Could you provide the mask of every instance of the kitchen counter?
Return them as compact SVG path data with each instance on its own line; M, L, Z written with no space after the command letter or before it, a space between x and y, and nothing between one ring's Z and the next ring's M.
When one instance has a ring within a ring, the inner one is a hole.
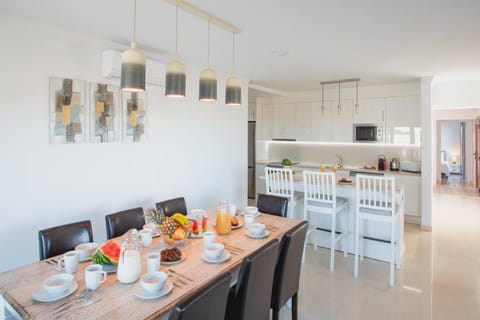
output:
M347 165L342 168L338 168L338 171L354 171L368 173L375 173L395 175L410 176L416 176L420 177L422 173L415 173L406 171L398 170L399 171L383 170L383 171L376 169L366 169L362 167L349 166ZM301 162L290 167L294 170L309 169L319 169L321 165L325 165L329 171L332 164ZM281 161L271 161L259 160L255 163L265 165L273 164L277 165Z

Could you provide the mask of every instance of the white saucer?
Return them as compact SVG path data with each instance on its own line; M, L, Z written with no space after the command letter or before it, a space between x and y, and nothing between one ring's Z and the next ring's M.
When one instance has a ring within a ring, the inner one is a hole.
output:
M160 261L160 264L163 265L174 265L179 263L185 260L186 256L186 255L182 250L182 254L181 259L180 259L176 261L170 261L172 262L166 261Z
M202 238L203 238L203 233L198 233L200 234L196 235L192 233L190 233L189 238L197 239Z
M144 299L154 299L159 298L166 295L171 291L173 287L173 283L171 281L167 280L166 281L162 289L158 291L148 291L143 288L140 282L139 282L134 286L133 291L134 295L139 298Z
M253 235L255 234L251 233L251 230L247 229L245 232L245 233L248 237L257 239L262 238L268 237L270 234L267 230L263 231L265 232L259 235Z
M231 253L226 250L224 250L221 256L217 259L211 259L206 256L205 253L202 253L201 258L204 261L210 263L222 263L229 260L231 257Z
M79 262L83 262L91 260L91 256L87 256L89 257L86 257L79 259Z
M42 302L51 302L59 300L68 296L72 294L78 287L78 285L76 281L72 281L72 282L71 286L67 290L62 293L58 295L52 295L46 292L43 287L39 288L32 293L32 298L37 301Z
M256 218L260 216L260 212L258 210L257 212L254 216L253 214L253 217ZM241 215L245 216L245 211L243 211L242 210Z
M239 220L239 224L236 226L231 225L231 230L235 230L240 228L244 225L242 221L241 223ZM214 224L213 226L215 229L216 225L216 224Z

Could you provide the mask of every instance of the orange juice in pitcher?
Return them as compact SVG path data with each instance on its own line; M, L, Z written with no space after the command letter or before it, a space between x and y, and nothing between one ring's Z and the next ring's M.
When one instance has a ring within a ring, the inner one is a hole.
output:
M230 233L231 229L231 216L230 216L228 203L225 201L220 201L218 208L216 219L216 232L221 235L227 234Z

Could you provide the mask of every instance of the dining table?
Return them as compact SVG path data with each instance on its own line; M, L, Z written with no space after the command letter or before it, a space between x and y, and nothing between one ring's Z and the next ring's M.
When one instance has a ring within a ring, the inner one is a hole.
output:
M230 252L230 259L221 263L211 263L204 261L202 257L204 246L202 237L188 238L183 246L179 247L184 258L181 262L171 265L165 265L161 264L160 269L169 275L169 279L174 285L172 290L164 296L154 299L142 299L134 294L134 288L140 280L132 284L123 284L118 281L116 273L108 273L106 281L97 289L86 297L79 296L85 287L85 268L93 263L89 261L80 262L78 269L73 275L78 287L75 292L65 298L50 302L39 302L32 298L32 293L40 288L45 279L59 272L54 266L48 263L52 258L36 262L0 273L0 296L6 309L16 318L21 319L114 319L167 319L170 312L176 303L183 298L197 291L221 274L228 272L232 273L232 286L235 283L242 261L253 252L272 239L281 239L286 232L297 225L302 221L261 213L254 220L264 224L269 235L262 238L252 238L247 236L245 225L225 235L216 235L215 242L226 244L226 250ZM141 259L141 276L146 273L146 255L151 252L159 252L167 246L161 236L154 238L150 247L141 247L140 251ZM213 208L205 210L208 216L207 230L213 232L217 210ZM122 241L122 237L113 238L119 245ZM243 216L239 213L239 222L243 225ZM62 254L52 259L58 260ZM65 308L59 305L66 304Z

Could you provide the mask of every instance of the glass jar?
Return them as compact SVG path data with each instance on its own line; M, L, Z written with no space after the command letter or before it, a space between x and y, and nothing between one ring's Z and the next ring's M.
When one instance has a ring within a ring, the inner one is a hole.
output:
M227 234L231 232L231 218L229 210L229 206L227 202L225 200L221 200L218 206L216 220L216 232L221 235Z
M140 253L138 249L138 234L137 230L130 230L125 236L123 241L121 245L121 250L118 265L117 273L117 277L118 281L125 284L129 284L134 282L138 280L141 272L141 268Z

